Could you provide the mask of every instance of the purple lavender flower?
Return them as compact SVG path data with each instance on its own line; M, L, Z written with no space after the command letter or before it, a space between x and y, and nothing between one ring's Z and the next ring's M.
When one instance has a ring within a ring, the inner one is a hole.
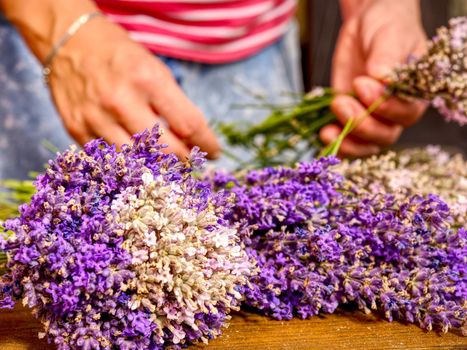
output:
M229 175L216 174L213 178L214 185L222 187L228 183L236 197L236 206L228 218L233 222L240 222L241 233L248 254L257 264L260 273L250 279L251 284L245 287L246 303L277 319L289 319L295 316L306 318L322 312L333 313L340 304L353 302L366 312L375 309L382 310L390 321L395 318L418 323L425 328L438 327L445 331L452 327L465 328L467 287L466 270L467 243L465 230L452 230L449 207L435 196L411 196L401 201L390 195L364 193L329 168L338 162L333 158L324 158L310 163L301 163L295 168L271 168L248 172L241 180L233 181Z
M467 16L450 19L448 28L442 27L438 29L437 34L428 44L428 52L423 56L408 63L395 71L390 86L393 93L404 96L420 98L427 100L449 121L454 121L461 125L467 124L467 23Z
M334 169L355 185L359 192L374 193L390 193L402 200L416 194L421 195L436 194L449 206L454 226L467 228L467 223L465 219L467 215L467 161L462 154L451 154L438 146L430 145L423 148L412 148L394 152L393 151L363 159L357 159L352 161L344 160L338 165Z
M5 228L14 232L14 237L0 239L0 247L9 254L8 273L0 278L0 307L10 307L20 298L44 324L44 335L60 349L161 349L167 346L178 348L187 344L210 339L218 335L228 316L230 309L237 308L241 297L238 291L246 281L251 266L245 253L241 248L236 230L227 224L224 216L231 206L232 196L225 192L212 193L208 185L191 177L193 165L201 165L204 156L195 149L187 162L182 163L173 155L165 155L157 142L161 133L157 127L134 137L134 145L122 147L121 152L101 141L91 141L80 151L72 148L51 161L45 174L39 176L35 183L37 190L30 203L20 208L20 217L6 222Z

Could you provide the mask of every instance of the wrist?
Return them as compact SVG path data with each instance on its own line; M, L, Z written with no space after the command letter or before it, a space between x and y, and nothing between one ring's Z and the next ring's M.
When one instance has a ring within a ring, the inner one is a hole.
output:
M84 14L99 10L92 1L84 0L63 1L61 0L0 0L0 5L4 14L9 21L12 22L21 34L32 51L36 56L40 62L43 62L54 46L67 31L74 21Z
M136 53L138 46L129 37L127 33L124 29L108 20L104 16L99 16L87 23L59 49L51 64L50 81L52 85L55 79L66 79L72 72L80 74L94 74L102 68L108 68L116 63L122 61L122 51L124 56L123 60L128 60L128 53Z
M79 30L86 24L102 14L100 11L96 11L88 13L82 15L72 23L72 25L68 28L66 32L54 45L45 59L43 63L43 73L45 81L48 82L51 71L51 66L53 61L55 57L58 53Z

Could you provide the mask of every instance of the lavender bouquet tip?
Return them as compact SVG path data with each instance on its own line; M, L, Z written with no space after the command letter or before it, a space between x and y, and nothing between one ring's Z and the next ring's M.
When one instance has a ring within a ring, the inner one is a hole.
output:
M172 154L164 154L158 142L160 134L159 128L134 136L133 144L124 146L120 152L102 141L91 141L81 152L72 147L49 163L46 173L37 177L35 184L37 190L30 203L20 207L20 217L5 222L5 229L13 232L13 236L0 238L0 248L8 253L8 272L0 277L0 307L12 307L16 300L21 300L45 326L42 335L61 350L76 349L162 349L168 346L174 349L199 341L205 342L219 334L227 319L230 310L238 308L251 264L240 244L236 228L223 218L232 205L232 195L226 192L212 192L207 184L195 179L190 173L204 163L204 155L195 149L187 162L181 162Z
M421 98L429 102L444 116L446 120L456 122L462 126L467 124L467 17L459 17L450 19L448 27L439 27L436 35L428 43L428 50L426 54L395 70L391 79L390 90L398 96Z
M391 151L364 159L344 160L333 169L353 183L360 193L383 193L392 194L400 200L416 195L426 196L433 193L438 196L450 207L450 214L453 220L452 226L467 229L467 159L460 153L452 154L437 145L429 145L425 147L404 149L399 151Z

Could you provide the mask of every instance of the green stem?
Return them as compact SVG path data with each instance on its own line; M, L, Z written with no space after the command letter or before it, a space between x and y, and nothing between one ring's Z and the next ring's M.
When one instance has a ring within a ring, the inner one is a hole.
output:
M324 89L324 93L318 96L304 95L296 95L302 99L294 103L288 102L281 104L270 104L264 99L260 99L261 108L271 108L271 114L259 123L244 126L238 123L229 124L219 123L216 129L225 137L228 144L248 150L252 157L248 162L248 168L282 165L292 165L304 156L303 150L319 149L322 145L318 138L319 129L324 125L330 123L335 117L330 111L330 105L335 94L332 89ZM238 162L238 157L233 156L224 150L224 154ZM243 161L242 168L246 165Z
M332 155L336 156L339 151L341 145L346 136L348 136L355 128L359 126L362 121L368 116L372 114L375 110L391 96L392 92L389 90L373 102L365 111L362 115L356 118L350 118L345 125L344 128L336 140L330 144L320 152L319 157L323 157Z
M6 253L2 252L0 252L0 275L5 273L7 270L6 266L7 262L8 262Z

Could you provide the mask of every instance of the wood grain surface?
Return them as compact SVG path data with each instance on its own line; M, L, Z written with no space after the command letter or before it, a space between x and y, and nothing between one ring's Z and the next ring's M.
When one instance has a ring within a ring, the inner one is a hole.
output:
M344 349L357 350L372 349L376 350L393 349L467 349L467 338L456 333L440 334L433 332L428 333L413 325L407 325L396 322L390 323L375 316L367 316L358 311L346 310L340 310L337 314L315 317L308 320L275 321L248 311L235 313L229 327L220 338L213 340L208 346L200 345L188 349L224 350L267 349L275 350L284 349L296 350L315 349ZM53 345L48 345L45 341L37 339L37 334L40 330L40 325L30 314L26 309L19 306L11 311L0 310L0 350L43 350L54 349Z

